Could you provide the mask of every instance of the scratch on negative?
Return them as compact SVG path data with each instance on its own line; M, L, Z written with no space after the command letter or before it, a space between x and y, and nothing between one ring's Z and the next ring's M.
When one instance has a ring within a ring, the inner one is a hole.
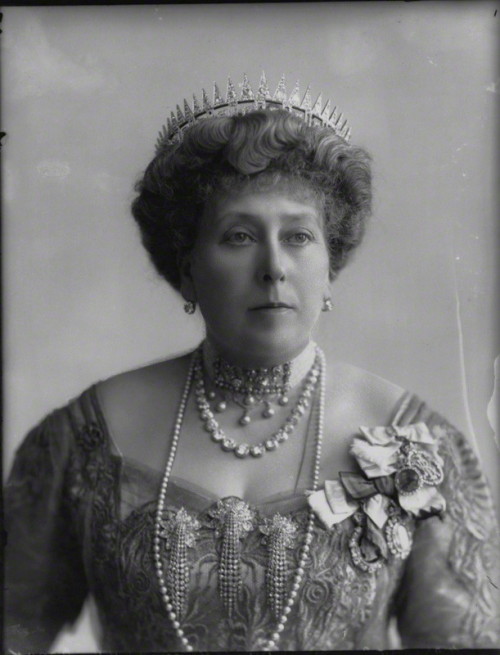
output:
M455 258L453 258L453 280L455 300L456 316L459 345L460 368L461 374L461 383L462 395L466 417L468 427L468 431L477 451L478 445L473 425L470 408L468 386L467 382L464 349L464 341L461 317L461 305L459 296L457 279Z
M497 400L500 389L499 390L500 376L500 356L497 356L493 363L493 387L492 394L487 406L486 415L493 432L494 441L497 447L499 447L499 433L498 435L499 428Z

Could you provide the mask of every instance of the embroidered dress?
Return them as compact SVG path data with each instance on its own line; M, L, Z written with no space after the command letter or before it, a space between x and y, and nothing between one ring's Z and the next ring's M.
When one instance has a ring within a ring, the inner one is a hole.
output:
M101 650L119 652L180 651L177 637L163 605L154 568L153 531L161 474L120 455L109 437L94 386L66 407L53 413L31 432L20 447L5 492L7 548L6 587L6 647L19 652L47 650L63 625L76 619L88 594L94 597L101 626ZM281 650L316 650L387 649L389 617L396 614L403 647L495 647L500 641L493 596L498 548L492 503L475 455L461 434L417 398L407 393L395 410L395 425L402 427L424 423L435 440L443 472L439 493L447 507L441 517L389 516L384 528L388 546L378 536L379 565L362 567L356 560L358 550L363 561L371 559L370 549L363 542L368 516L347 496L345 517L328 527L316 516L310 552L298 595L278 644ZM172 477L168 485L165 518L162 524L162 555L168 581L174 580L183 629L195 650L260 650L275 628L275 616L287 591L288 571L295 571L308 514L308 467L306 462L296 488L239 511L238 532L224 522L228 507L239 508L240 499L221 499L195 485ZM228 578L220 575L222 552L227 552L237 584L234 596L220 595ZM372 502L375 520L383 503ZM400 485L413 483L408 473ZM271 589L276 601L267 600Z

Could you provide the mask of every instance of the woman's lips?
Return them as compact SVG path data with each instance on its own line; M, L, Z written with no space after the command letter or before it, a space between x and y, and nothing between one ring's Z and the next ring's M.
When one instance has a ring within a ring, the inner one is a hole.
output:
M279 312L283 312L294 309L293 306L286 303L279 302L275 303L267 303L250 308L250 311L260 311Z

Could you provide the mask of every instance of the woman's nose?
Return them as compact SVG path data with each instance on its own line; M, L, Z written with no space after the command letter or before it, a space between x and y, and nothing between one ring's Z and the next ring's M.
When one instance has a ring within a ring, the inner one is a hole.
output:
M263 248L262 259L259 269L259 279L264 282L269 283L284 281L286 276L282 253L280 253L279 244L268 244Z

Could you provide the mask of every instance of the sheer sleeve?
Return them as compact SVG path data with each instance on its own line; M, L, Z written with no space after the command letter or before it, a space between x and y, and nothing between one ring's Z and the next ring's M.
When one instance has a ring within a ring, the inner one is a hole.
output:
M46 652L65 623L72 622L78 617L87 593L87 587L77 529L72 518L68 473L72 440L72 429L68 412L60 410L50 415L38 426L30 432L18 450L4 493L6 554L5 585L5 635L7 648L17 652Z
M408 560L400 589L398 607L398 624L403 647L464 648L484 648L496 646L500 643L500 635L497 607L499 582L498 569L499 542L497 525L490 493L477 458L464 436L438 415L429 412L425 420L439 441L441 454L445 464L445 478L441 486L441 492L446 500L447 508L442 518L434 517L418 522L412 552Z

